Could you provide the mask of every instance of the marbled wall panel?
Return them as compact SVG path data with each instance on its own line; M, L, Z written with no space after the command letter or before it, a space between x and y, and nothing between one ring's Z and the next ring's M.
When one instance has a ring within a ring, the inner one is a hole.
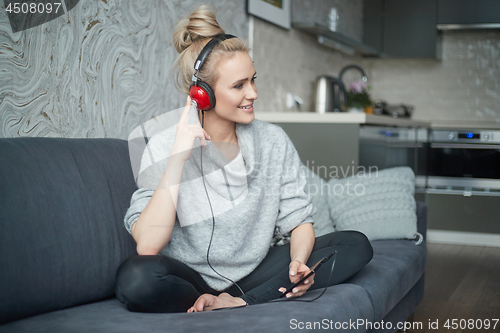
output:
M0 137L29 136L74 137L110 137L126 139L133 128L155 116L184 105L186 97L176 90L170 69L177 55L171 41L176 23L196 7L199 1L143 0L118 0L98 1L84 0L68 13L46 24L21 32L13 34L3 7L0 16ZM218 21L226 32L248 39L248 18L243 0L212 1L218 11Z

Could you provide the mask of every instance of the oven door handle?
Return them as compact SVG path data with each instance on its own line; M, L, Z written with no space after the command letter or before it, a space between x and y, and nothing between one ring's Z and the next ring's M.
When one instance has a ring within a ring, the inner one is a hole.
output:
M430 147L433 148L443 148L464 149L485 149L498 150L500 149L500 145L479 144L455 143L431 143Z
M425 146L421 143L409 142L389 142L385 144L385 147L390 148L422 148Z
M492 192L469 190L455 190L439 189L435 189L427 188L425 192L429 194L440 194L457 195L461 195L469 197L470 196L500 196L500 192Z

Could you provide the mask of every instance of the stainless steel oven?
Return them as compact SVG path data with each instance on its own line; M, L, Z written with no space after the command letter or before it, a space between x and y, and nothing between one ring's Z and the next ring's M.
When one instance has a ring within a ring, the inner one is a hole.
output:
M500 233L500 130L432 129L429 138L430 146L428 158L427 181L427 199L429 211L429 229L490 233Z
M430 138L431 145L429 170L429 176L436 177L446 177L466 179L481 179L500 180L500 131L494 131L432 130ZM498 183L494 181L490 184Z

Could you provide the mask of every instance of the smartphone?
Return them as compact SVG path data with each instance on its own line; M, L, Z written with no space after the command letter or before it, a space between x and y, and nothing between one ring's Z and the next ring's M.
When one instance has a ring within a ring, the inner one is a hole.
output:
M293 289L301 284L309 277L313 274L338 251L335 251L323 258L311 267L311 272L306 275L297 282L290 287L284 292L282 294L279 298L285 297L287 293L291 292Z

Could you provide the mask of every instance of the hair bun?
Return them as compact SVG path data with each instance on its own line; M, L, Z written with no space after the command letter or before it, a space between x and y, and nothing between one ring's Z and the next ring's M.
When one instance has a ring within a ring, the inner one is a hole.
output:
M214 7L207 5L201 5L194 10L189 17L178 22L176 30L173 37L174 46L179 53L183 52L188 47L194 42L199 39L208 38L216 35L225 33L223 29L220 26L216 19L216 11Z

